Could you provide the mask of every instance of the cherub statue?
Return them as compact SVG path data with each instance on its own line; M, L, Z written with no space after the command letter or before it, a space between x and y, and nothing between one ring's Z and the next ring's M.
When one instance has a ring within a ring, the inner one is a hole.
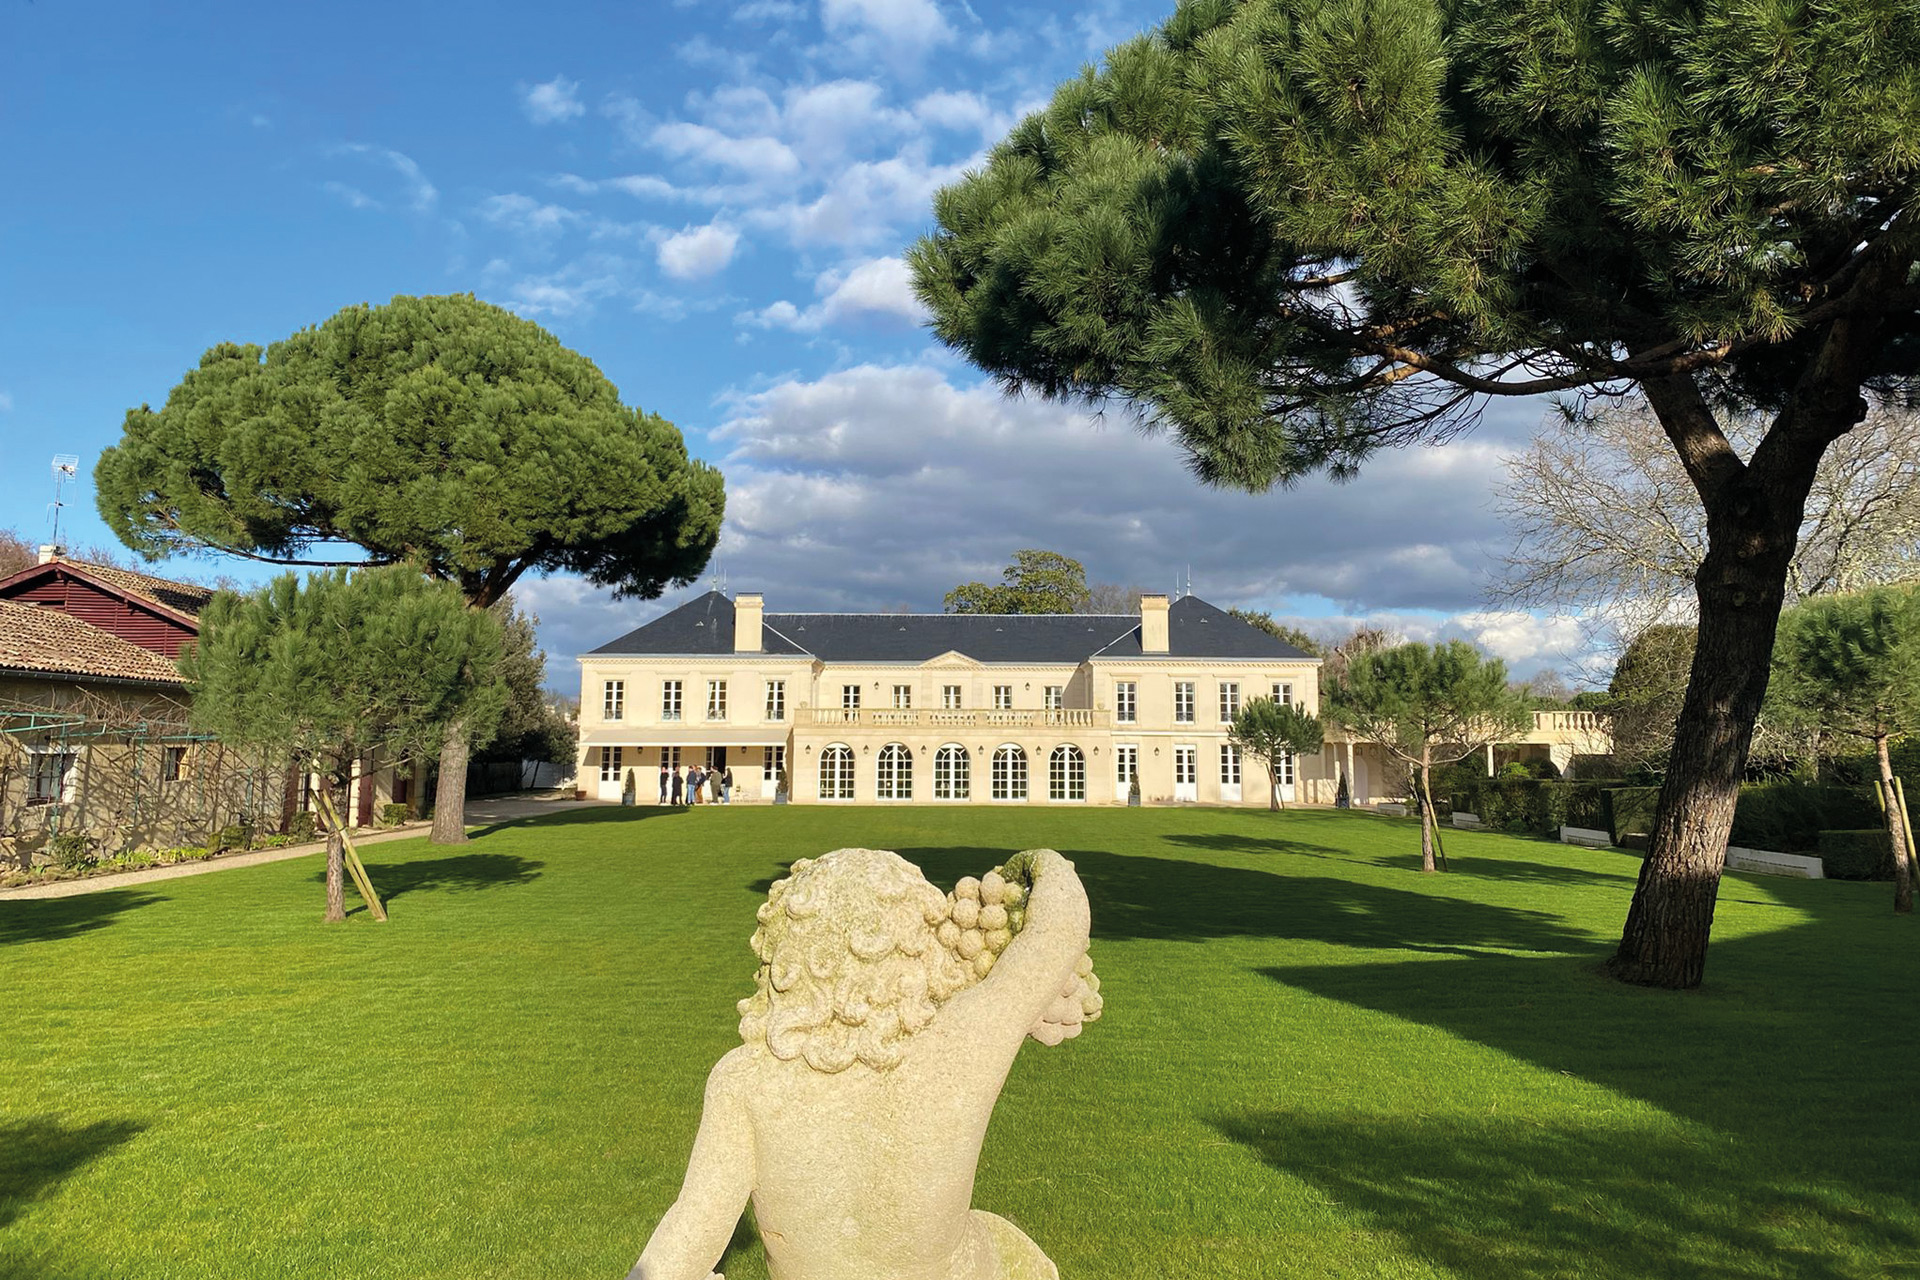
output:
M1058 1280L1055 1265L1012 1222L969 1207L979 1153L998 1093L1026 1036L1054 1046L1100 1015L1101 1001L1088 954L1088 900L1071 863L1052 850L1029 851L945 896L914 866L889 851L845 849L794 865L760 909L752 945L760 960L754 996L740 1002L742 1045L724 1056L709 1075L701 1121L681 1193L656 1229L628 1280L709 1280L747 1200L751 1197L773 1280Z

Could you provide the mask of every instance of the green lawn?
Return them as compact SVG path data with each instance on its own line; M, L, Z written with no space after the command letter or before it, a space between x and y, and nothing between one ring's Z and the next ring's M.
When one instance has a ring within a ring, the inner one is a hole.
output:
M1623 989L1594 971L1620 928L1637 861L1484 833L1451 836L1455 873L1422 878L1412 824L1330 812L744 808L603 810L492 830L454 853L409 840L367 850L393 920L323 927L315 858L49 902L0 901L0 1271L19 1277L620 1277L677 1190L710 1063L737 1041L733 1001L751 990L753 910L786 861L848 844L898 849L944 887L1024 846L1053 845L1075 860L1090 892L1107 1016L1059 1050L1028 1044L1004 1092L980 1167L975 1203L1018 1221L1074 1279L1260 1277L1920 1277L1920 1022L1913 1003L1920 920L1893 918L1888 886L1728 877L1705 989L1688 995ZM758 1247L743 1230L722 1267L731 1280L764 1277Z

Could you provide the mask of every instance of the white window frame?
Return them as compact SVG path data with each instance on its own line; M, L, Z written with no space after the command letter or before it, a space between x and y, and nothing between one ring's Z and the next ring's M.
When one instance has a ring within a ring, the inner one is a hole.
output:
M1013 709L1013 686L1009 684L993 685L993 710L1002 711Z
M1189 745L1181 745L1173 747L1174 773L1175 785L1197 786L1197 747Z
M1238 713L1241 707L1240 686L1238 681L1231 682L1223 681L1219 683L1219 707L1221 724L1230 723Z
M910 749L901 743L887 743L879 752L876 763L877 776L876 795L878 799L893 801L911 801L913 784L913 757Z
M1084 802L1086 798L1086 754L1073 744L1060 744L1049 755L1049 800L1053 802Z
M603 681L603 721L617 722L624 720L624 679L608 679Z
M1052 712L1058 712L1064 709L1064 685L1049 685L1044 688L1043 703L1045 709Z
M1194 724L1195 714L1195 681L1175 681L1174 686L1174 712L1173 719L1175 723Z
M1029 795L1029 766L1025 750L1017 744L1003 744L992 753L990 771L990 798L1002 802L1025 802Z
M907 710L912 708L912 686L908 684L893 684L892 689L892 708L898 710Z
M1276 759L1275 763L1279 784L1285 787L1291 787L1295 785L1296 779L1296 762L1294 752L1282 752Z
M47 746L29 748L29 793L27 802L30 806L67 805L73 802L79 766L79 750ZM56 764L50 773L41 762L50 760L57 761L63 759L67 762L63 766Z
M681 748L677 745L661 747L663 761L670 771L679 768L681 763Z
M963 710L962 686L958 684L947 684L942 686L942 706L944 710Z
M1240 747L1231 743L1222 743L1220 747L1220 783L1223 787L1242 785L1243 763Z
M1272 700L1278 705L1292 705L1292 684L1288 682L1281 682L1277 681L1272 683Z
M1124 796L1130 789L1130 784L1138 778L1139 756L1139 746L1135 744L1117 744L1115 748L1116 774L1116 782Z
M683 701L683 682L679 680L664 680L662 686L662 703L661 718L663 722L678 722L682 719Z
M763 784L777 785L780 773L785 767L785 753L786 749L784 745L769 745L764 747L763 764Z
M620 746L602 746L600 750L599 779L602 783L622 781L624 773L623 755L625 749Z
M961 801L970 799L970 783L971 763L969 751L962 744L948 743L938 748L934 756L933 795L934 800Z
M1138 703L1137 681L1123 681L1115 683L1115 724L1130 724L1137 723Z
M857 712L861 706L861 686L857 684L842 684L842 709L846 712Z
M821 800L848 801L854 798L855 790L854 771L855 757L850 746L839 743L829 745L822 750L818 766L819 794ZM831 776L835 783L830 791L828 783ZM829 769L829 760L833 761L831 775Z
M771 722L781 722L785 721L785 680L768 680L765 685L766 695L765 705L766 709L765 718Z
M707 700L706 719L711 722L727 720L728 681L724 679L708 679L707 684Z

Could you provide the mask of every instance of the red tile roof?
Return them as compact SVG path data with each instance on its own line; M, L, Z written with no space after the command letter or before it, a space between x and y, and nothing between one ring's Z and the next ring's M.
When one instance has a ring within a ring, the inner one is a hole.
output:
M0 600L0 670L6 670L148 682L179 686L182 682L180 672L171 660L55 609Z
M113 587L151 603L195 618L215 593L213 589L193 584L179 582L113 566L63 558L58 562L75 568Z

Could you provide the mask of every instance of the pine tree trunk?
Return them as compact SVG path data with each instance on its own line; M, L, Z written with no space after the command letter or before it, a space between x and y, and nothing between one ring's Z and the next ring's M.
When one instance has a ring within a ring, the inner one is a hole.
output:
M1770 676L1770 660L1805 493L1789 502L1742 493L1719 513L1709 509L1710 548L1695 579L1699 604L1697 640L1688 686L1643 865L1618 951L1607 966L1616 978L1635 984L1686 990L1700 985L1727 844L1756 721Z
M1913 851L1908 848L1897 792L1894 787L1888 736L1880 735L1875 740L1879 773L1886 802L1884 808L1887 827L1894 861L1895 891L1894 911L1898 914L1911 914L1914 908Z
M439 762L439 771L430 838L431 843L441 845L468 843L464 825L464 806L469 747L466 721L462 718L451 723L446 730Z
M325 922L333 923L345 921L344 883L345 879L344 848L342 834L336 825L329 824L326 839L326 860L325 883L326 901ZM324 771L319 774L318 785L323 795L331 799L333 789L331 776ZM338 814L337 805L324 804L316 807L323 812L330 811Z
M1423 753L1419 777L1420 796L1415 797L1421 815L1422 837L1422 873L1436 873L1438 869L1435 853L1434 834L1432 823L1432 812L1427 799L1430 792L1430 753Z

